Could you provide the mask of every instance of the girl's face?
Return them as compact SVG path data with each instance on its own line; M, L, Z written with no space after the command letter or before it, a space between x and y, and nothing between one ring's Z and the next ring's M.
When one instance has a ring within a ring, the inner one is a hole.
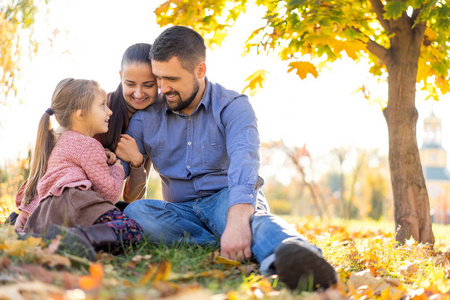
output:
M97 134L106 133L108 130L110 116L112 115L112 111L107 106L106 94L104 90L100 89L100 90L95 92L95 99L93 102L91 109L89 113L87 131L88 131L88 135L92 137Z
M127 103L136 109L139 110L143 109L155 102L157 98L158 90L156 79L152 72L152 69L150 65L146 63L131 63L124 66L122 71L120 73L123 90L123 96Z

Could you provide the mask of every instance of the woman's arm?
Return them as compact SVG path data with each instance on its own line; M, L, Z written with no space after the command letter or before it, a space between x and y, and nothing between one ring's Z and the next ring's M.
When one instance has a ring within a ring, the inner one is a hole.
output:
M136 200L145 198L148 178L149 178L151 169L152 163L149 157L146 157L143 164L137 168L131 167L129 177L126 179L123 194L123 200L130 203Z

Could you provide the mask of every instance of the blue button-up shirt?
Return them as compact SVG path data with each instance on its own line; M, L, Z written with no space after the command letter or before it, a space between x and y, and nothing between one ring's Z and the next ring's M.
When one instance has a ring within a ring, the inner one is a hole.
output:
M160 99L144 110L139 111L131 118L127 133L135 139L140 150L144 156L149 155L153 163L154 169L161 175L163 199L169 202L182 202L209 196L228 186L229 192L229 206L240 203L249 203L255 206L256 194L255 186L258 178L259 160L259 149L260 143L256 117L247 96L227 89L218 84L212 83L206 80L206 89L200 104L190 116L169 110L164 100ZM125 173L129 175L129 165L124 164Z

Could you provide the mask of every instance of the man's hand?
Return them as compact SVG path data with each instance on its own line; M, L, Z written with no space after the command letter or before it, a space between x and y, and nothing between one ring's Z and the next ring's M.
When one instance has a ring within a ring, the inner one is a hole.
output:
M221 237L221 256L228 259L240 261L246 260L250 260L252 256L251 248L252 240L252 234L250 226L250 219L254 212L254 207L250 204L237 204L230 207L228 212L227 223L226 227Z
M29 216L29 213L24 211L22 211L17 218L15 224L15 231L18 232L24 232L24 227L27 220Z
M116 155L121 159L129 163L132 167L137 168L141 166L144 160L143 156L140 152L136 142L132 137L126 134L121 134L121 137L116 149Z

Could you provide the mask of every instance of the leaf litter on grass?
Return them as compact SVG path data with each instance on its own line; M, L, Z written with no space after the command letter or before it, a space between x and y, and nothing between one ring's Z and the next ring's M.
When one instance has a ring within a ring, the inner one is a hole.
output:
M207 249L190 245L179 245L173 248L166 246L139 245L129 249L123 255L115 256L104 253L99 256L98 262L92 263L81 258L60 255L56 251L59 242L57 238L47 246L38 238L18 240L14 231L8 226L0 227L0 299L148 299L152 298L177 299L213 300L238 299L306 299L310 300L367 299L398 299L425 300L450 299L450 256L448 241L438 238L434 247L417 243L411 239L399 247L394 240L392 232L372 228L332 225L308 217L292 225L308 240L322 249L325 257L338 271L339 282L335 287L319 292L292 292L283 287L276 276L265 277L260 274L258 265L254 262L241 263L223 258L216 249Z

